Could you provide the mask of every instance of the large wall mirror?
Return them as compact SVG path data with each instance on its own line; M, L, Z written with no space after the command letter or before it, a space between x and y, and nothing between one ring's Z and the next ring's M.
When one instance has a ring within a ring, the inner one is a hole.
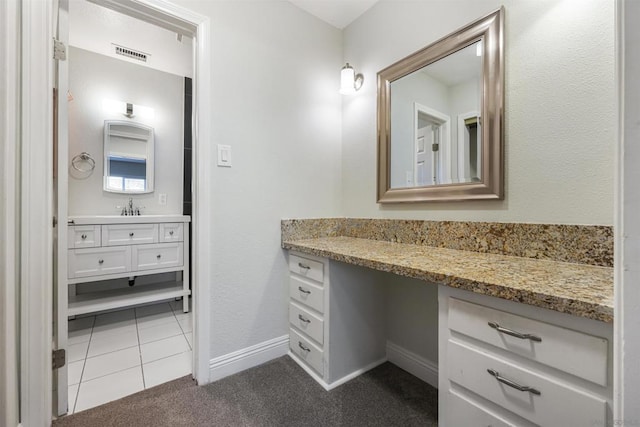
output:
M104 124L104 191L119 193L132 193L136 194L153 192L154 182L154 128L133 122L106 120Z
M504 70L503 36L504 12L501 8L384 69L378 73L378 203L503 199L503 126Z

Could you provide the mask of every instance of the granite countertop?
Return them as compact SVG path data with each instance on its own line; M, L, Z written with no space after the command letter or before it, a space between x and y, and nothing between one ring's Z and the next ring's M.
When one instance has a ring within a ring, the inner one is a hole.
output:
M327 237L319 238L283 241L281 247L339 261L479 293L605 322L613 322L613 268L485 253L349 237Z

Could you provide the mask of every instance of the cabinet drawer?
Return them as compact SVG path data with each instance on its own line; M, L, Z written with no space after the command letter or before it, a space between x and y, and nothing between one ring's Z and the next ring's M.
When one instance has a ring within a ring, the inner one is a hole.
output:
M298 306L293 303L291 303L289 307L289 316L290 324L321 345L324 343L323 336L324 338L324 324L323 319Z
M68 226L68 249L79 248L97 247L101 246L101 225L80 225L76 226Z
M290 328L290 349L295 354L309 366L322 376L324 375L323 368L323 351L315 345L294 330Z
M289 268L291 272L295 273L308 278L319 282L323 282L324 272L323 263L313 260L305 258L290 254L289 257Z
M159 225L159 242L178 242L183 241L183 223L163 223Z
M68 262L68 279L104 275L123 273L131 271L131 266L130 262L131 256L131 251L129 247L121 247L105 248L96 248L74 249L69 251Z
M486 409L468 400L463 397L449 391L447 402L446 414L447 426L456 427L456 426L481 427L491 426L492 427L535 427L535 425L525 420L519 420L517 424L506 420L501 417L490 412Z
M295 300L321 313L324 313L324 292L323 288L307 281L305 281L295 276L290 276L290 297Z
M448 376L450 380L496 404L536 424L543 426L575 426L606 425L607 402L601 398L589 394L560 381L552 379L538 372L521 367L490 353L485 353L453 340L449 340L447 350ZM539 396L529 391L520 391L498 380L489 370L497 374L506 381L512 381L522 386L531 387L540 392Z
M124 245L143 244L158 243L158 224L127 224L125 225L106 225L102 226L102 246L115 246Z
M449 307L448 324L450 329L473 338L574 375L603 386L607 386L607 365L608 343L606 339L542 322L483 306L462 301L454 298L449 298ZM496 326L540 338L540 342L529 339L521 339L499 331Z
M157 269L176 267L183 265L183 243L166 243L164 244L142 245L132 247L133 256L132 267L133 271L139 271Z

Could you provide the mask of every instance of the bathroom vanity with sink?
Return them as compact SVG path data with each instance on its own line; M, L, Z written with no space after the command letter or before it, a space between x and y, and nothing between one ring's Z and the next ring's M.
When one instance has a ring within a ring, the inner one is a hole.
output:
M75 292L69 292L68 316L71 316L183 297L183 312L189 312L188 298L190 294L189 277L189 227L190 217L181 215L151 215L137 216L81 216L69 217L68 226L68 284L72 285L116 279L128 278L130 287L84 293L75 296ZM175 273L175 279L135 287L135 277L152 275L162 273Z
M470 419L482 425L507 426L606 425L611 422L613 393L612 372L613 269L607 265L612 257L611 233L606 228L526 225L432 223L415 221L328 219L283 221L282 247L288 250L290 301L290 356L326 389L330 389L387 360L384 322L385 292L374 271L382 271L415 278L438 287L438 352L439 426L469 425ZM473 228L486 227L487 236L499 236L500 246L513 252L492 248L492 242L481 242L482 251L443 247L460 245L468 235L470 244L485 237ZM528 256L514 256L520 244L524 253L542 241L551 248ZM546 234L537 237L517 235L520 231ZM367 220L381 227L375 231L367 230ZM456 242L434 242L447 234ZM570 237L576 243L573 248L562 240Z

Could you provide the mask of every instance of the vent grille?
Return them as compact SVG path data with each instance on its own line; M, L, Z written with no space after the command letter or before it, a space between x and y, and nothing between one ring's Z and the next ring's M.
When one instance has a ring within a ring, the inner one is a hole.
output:
M147 62L147 54L131 49L121 46L115 46L115 53L126 57L138 60L143 62Z

